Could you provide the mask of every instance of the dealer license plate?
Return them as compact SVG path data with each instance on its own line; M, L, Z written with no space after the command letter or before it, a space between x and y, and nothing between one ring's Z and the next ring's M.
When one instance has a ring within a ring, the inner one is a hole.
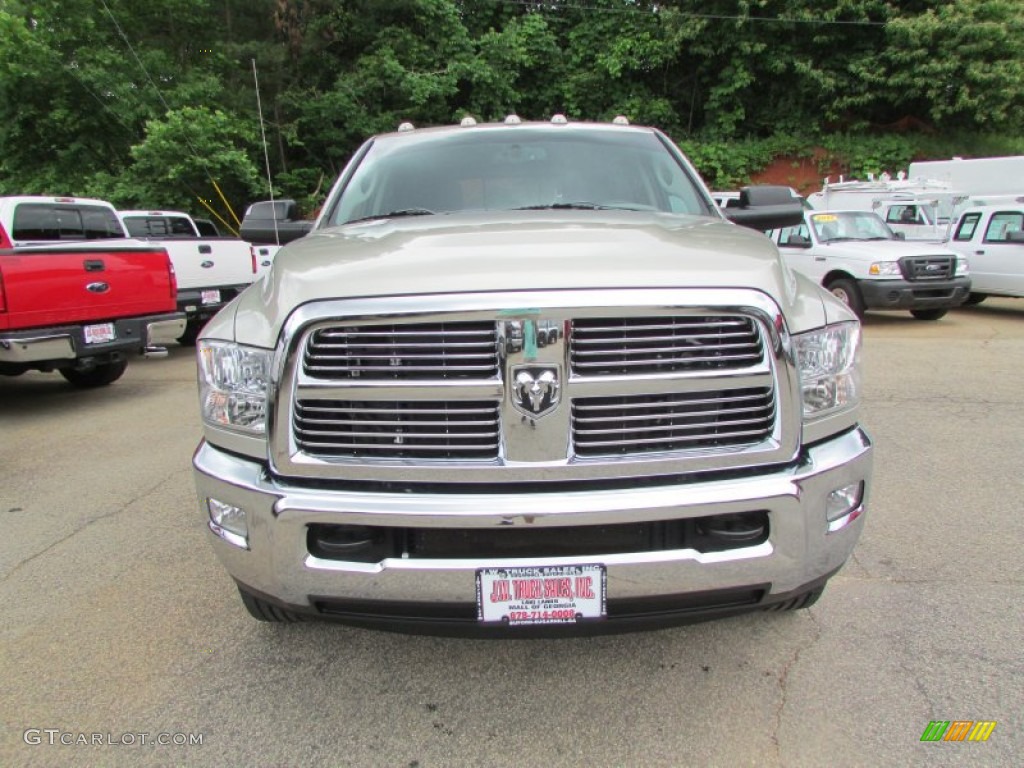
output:
M516 568L490 568L478 570L476 576L478 619L484 623L503 623L509 625L570 624L583 620L604 618L606 614L606 568L600 565L560 565Z
M221 294L219 290L213 289L215 290L203 290L201 293L201 302L203 305L216 304L221 302Z
M93 344L104 343L112 341L116 339L115 329L113 323L102 323L104 324L89 325L84 327L84 338L86 344Z

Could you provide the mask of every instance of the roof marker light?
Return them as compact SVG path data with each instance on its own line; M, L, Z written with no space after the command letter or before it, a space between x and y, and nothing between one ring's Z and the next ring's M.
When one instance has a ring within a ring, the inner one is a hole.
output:
M567 117L563 114L556 114L552 116L551 121L553 124L564 125L568 123Z
M615 125L629 125L630 123L627 117L623 115L618 115L613 119L612 123Z
M471 116L463 117L460 123L460 126L465 127L471 127L477 125L477 121Z
M402 122L398 127L398 132L408 132L414 130L414 125L410 122Z
M504 123L507 125L518 125L522 122L520 118L515 114L510 114L505 118Z

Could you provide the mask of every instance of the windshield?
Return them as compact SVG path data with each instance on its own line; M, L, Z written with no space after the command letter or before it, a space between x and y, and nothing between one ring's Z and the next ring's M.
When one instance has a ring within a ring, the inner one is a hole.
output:
M541 209L624 209L707 215L712 212L697 184L655 133L530 127L477 129L412 137L390 137L373 142L339 197L329 208L328 225L334 225L374 218L474 211Z
M811 219L817 239L822 243L855 240L890 240L895 238L893 232L877 214L869 212L830 212L811 215Z

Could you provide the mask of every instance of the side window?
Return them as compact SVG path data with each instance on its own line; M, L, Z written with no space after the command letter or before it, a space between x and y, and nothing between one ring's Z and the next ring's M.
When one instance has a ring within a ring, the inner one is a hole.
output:
M781 247L803 247L810 244L810 239L809 230L805 222L800 225L784 228L780 232L778 242Z
M887 223L898 224L916 224L923 223L916 205L893 205L888 208L885 220Z
M954 241L970 241L973 237L981 217L981 213L971 213L963 216L958 224L956 232L954 236Z
M1024 213L1018 212L999 212L992 215L985 233L984 242L989 243L1007 242L1009 233L1014 232L1020 232L1024 226Z

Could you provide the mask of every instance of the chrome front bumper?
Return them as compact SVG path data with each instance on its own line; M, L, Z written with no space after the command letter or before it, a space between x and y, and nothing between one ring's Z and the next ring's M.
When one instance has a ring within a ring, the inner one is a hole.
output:
M201 515L209 528L208 498L245 509L248 523L247 549L211 532L210 539L220 559L236 582L274 601L301 610L313 610L311 598L429 604L474 603L477 568L597 562L607 567L607 599L642 599L767 584L767 595L785 594L828 577L848 559L862 530L872 471L872 444L866 433L858 428L807 449L798 463L758 476L675 485L569 492L483 494L380 493L326 490L294 485L270 477L262 464L221 451L204 441L196 451L193 462ZM568 558L496 559L436 559L390 558L374 563L324 560L309 554L306 527L315 523L414 527L491 528L500 536L499 527L591 525L675 519L751 511L767 509L771 528L767 542L709 554L690 549ZM830 492L860 481L865 485L861 505L844 519L829 525L824 512Z

